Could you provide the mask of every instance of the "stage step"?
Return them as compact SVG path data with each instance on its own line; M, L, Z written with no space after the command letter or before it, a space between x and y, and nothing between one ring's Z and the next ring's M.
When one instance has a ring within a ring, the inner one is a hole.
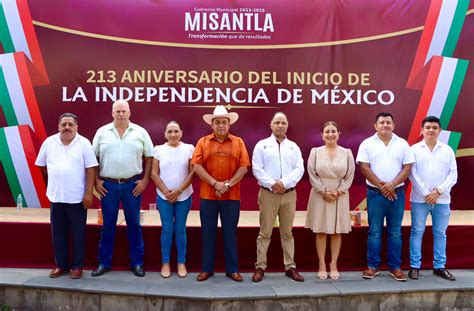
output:
M182 279L173 274L171 278L163 279L158 272L150 272L143 278L138 278L125 271L114 271L97 278L92 278L89 271L85 271L84 278L72 281L67 275L54 280L48 277L49 270L39 269L0 269L0 304L1 310L85 310L218 310L379 310L474 310L474 270L452 270L458 279L454 282L446 281L433 275L430 270L422 271L420 280L416 281L398 282L392 279L386 270L373 280L362 280L360 272L342 272L340 281L317 280L314 273L303 273L306 280L302 283L292 281L281 273L267 273L264 280L259 283L251 283L251 273L243 273L245 279L243 283L235 283L220 273L204 282L196 282L196 273L190 273L187 278Z

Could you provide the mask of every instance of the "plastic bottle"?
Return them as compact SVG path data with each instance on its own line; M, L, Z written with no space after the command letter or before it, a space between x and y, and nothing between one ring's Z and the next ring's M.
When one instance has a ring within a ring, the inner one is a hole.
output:
M141 207L140 210L139 219L140 225L143 225L144 223L145 213L143 209L143 207Z
M103 223L103 216L101 206L99 206L99 209L97 211L97 223L100 225L104 224Z
M17 198L16 205L16 210L18 211L22 211L23 207L23 201L22 196L20 193Z

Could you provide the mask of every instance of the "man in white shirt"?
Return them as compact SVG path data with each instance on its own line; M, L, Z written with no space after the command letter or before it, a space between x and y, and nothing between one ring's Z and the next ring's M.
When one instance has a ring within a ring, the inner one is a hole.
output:
M91 206L93 201L92 196L95 172L94 168L98 165L90 141L77 133L78 125L76 116L71 113L64 113L59 118L58 133L47 138L42 145L35 163L48 175L47 196L51 204L50 215L52 230L52 238L55 255L56 268L51 271L49 275L52 279L59 277L69 272L72 279L82 278L82 268L84 264L85 248L85 234L87 214L87 208ZM72 237L73 261L69 264L69 236L70 232Z
M441 132L441 126L439 118L432 116L428 116L422 122L422 130L423 140L411 147L416 161L413 167L409 178L412 183L412 190L410 198L412 223L410 241L410 265L409 278L418 280L421 263L421 251L422 239L428 214L431 214L432 221L433 243L434 258L433 263L433 273L447 280L453 281L457 278L445 268L446 260L446 230L448 226L450 214L450 191L457 181L457 167L454 153L451 147L439 141L438 138Z
M265 270L267 266L267 251L271 241L271 236L276 217L278 216L281 242L284 256L285 274L293 280L301 282L305 280L296 270L296 265L294 261L294 239L292 233L293 220L295 215L297 195L295 189L296 185L302 177L304 172L303 160L300 149L295 143L285 136L289 125L286 115L278 111L273 117L270 124L272 132L271 136L258 142L255 147L252 159L252 169L260 187L258 199L260 214L260 230L257 240L257 260L255 264L256 270L252 278L252 282L259 282L263 279Z
M360 145L356 161L360 165L362 174L366 177L367 188L367 204L369 227L367 246L367 254L368 266L361 276L365 279L372 279L379 274L379 268L381 261L380 255L382 242L382 236L385 218L387 225L387 258L391 276L398 281L406 281L407 277L400 268L401 264L401 254L402 238L401 225L404 213L405 199L404 182L408 177L414 158L407 142L393 133L395 127L393 117L390 113L382 112L376 116L374 127L376 131L374 135L364 140Z
M94 151L99 160L99 173L95 182L95 187L101 197L103 223L99 248L99 266L92 274L93 278L102 275L111 269L116 224L120 202L122 204L127 225L127 231L129 246L130 268L134 275L140 277L145 276L143 265L144 246L139 218L141 203L141 195L149 183L153 151L153 144L149 135L145 129L129 121L131 113L128 102L120 100L114 103L112 107L112 116L114 121L99 128L93 140ZM143 157L145 161L145 168L143 171Z

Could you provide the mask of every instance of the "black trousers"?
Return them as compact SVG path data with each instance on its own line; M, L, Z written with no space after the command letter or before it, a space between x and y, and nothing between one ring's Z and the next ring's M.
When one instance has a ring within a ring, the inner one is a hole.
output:
M73 268L72 269L82 268L84 264L85 250L85 236L87 212L82 203L71 204L65 203L53 203L52 201L50 215L52 236L53 246L55 254L55 260L57 267L65 269ZM69 259L69 234L71 234L72 240L72 250L73 258L71 263Z

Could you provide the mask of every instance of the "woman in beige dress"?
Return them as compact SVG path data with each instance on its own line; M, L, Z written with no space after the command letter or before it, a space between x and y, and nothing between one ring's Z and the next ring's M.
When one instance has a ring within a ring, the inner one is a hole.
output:
M305 227L316 233L316 246L319 263L318 279L327 279L328 275L326 267L325 258L327 239L327 235L330 235L331 256L329 277L334 280L339 279L340 275L337 269L337 262L341 246L341 234L351 232L349 205L349 188L353 181L355 165L351 150L338 146L337 142L339 138L340 132L337 124L331 120L323 124L321 136L326 145L311 150L307 166L309 176L312 187L308 203Z

